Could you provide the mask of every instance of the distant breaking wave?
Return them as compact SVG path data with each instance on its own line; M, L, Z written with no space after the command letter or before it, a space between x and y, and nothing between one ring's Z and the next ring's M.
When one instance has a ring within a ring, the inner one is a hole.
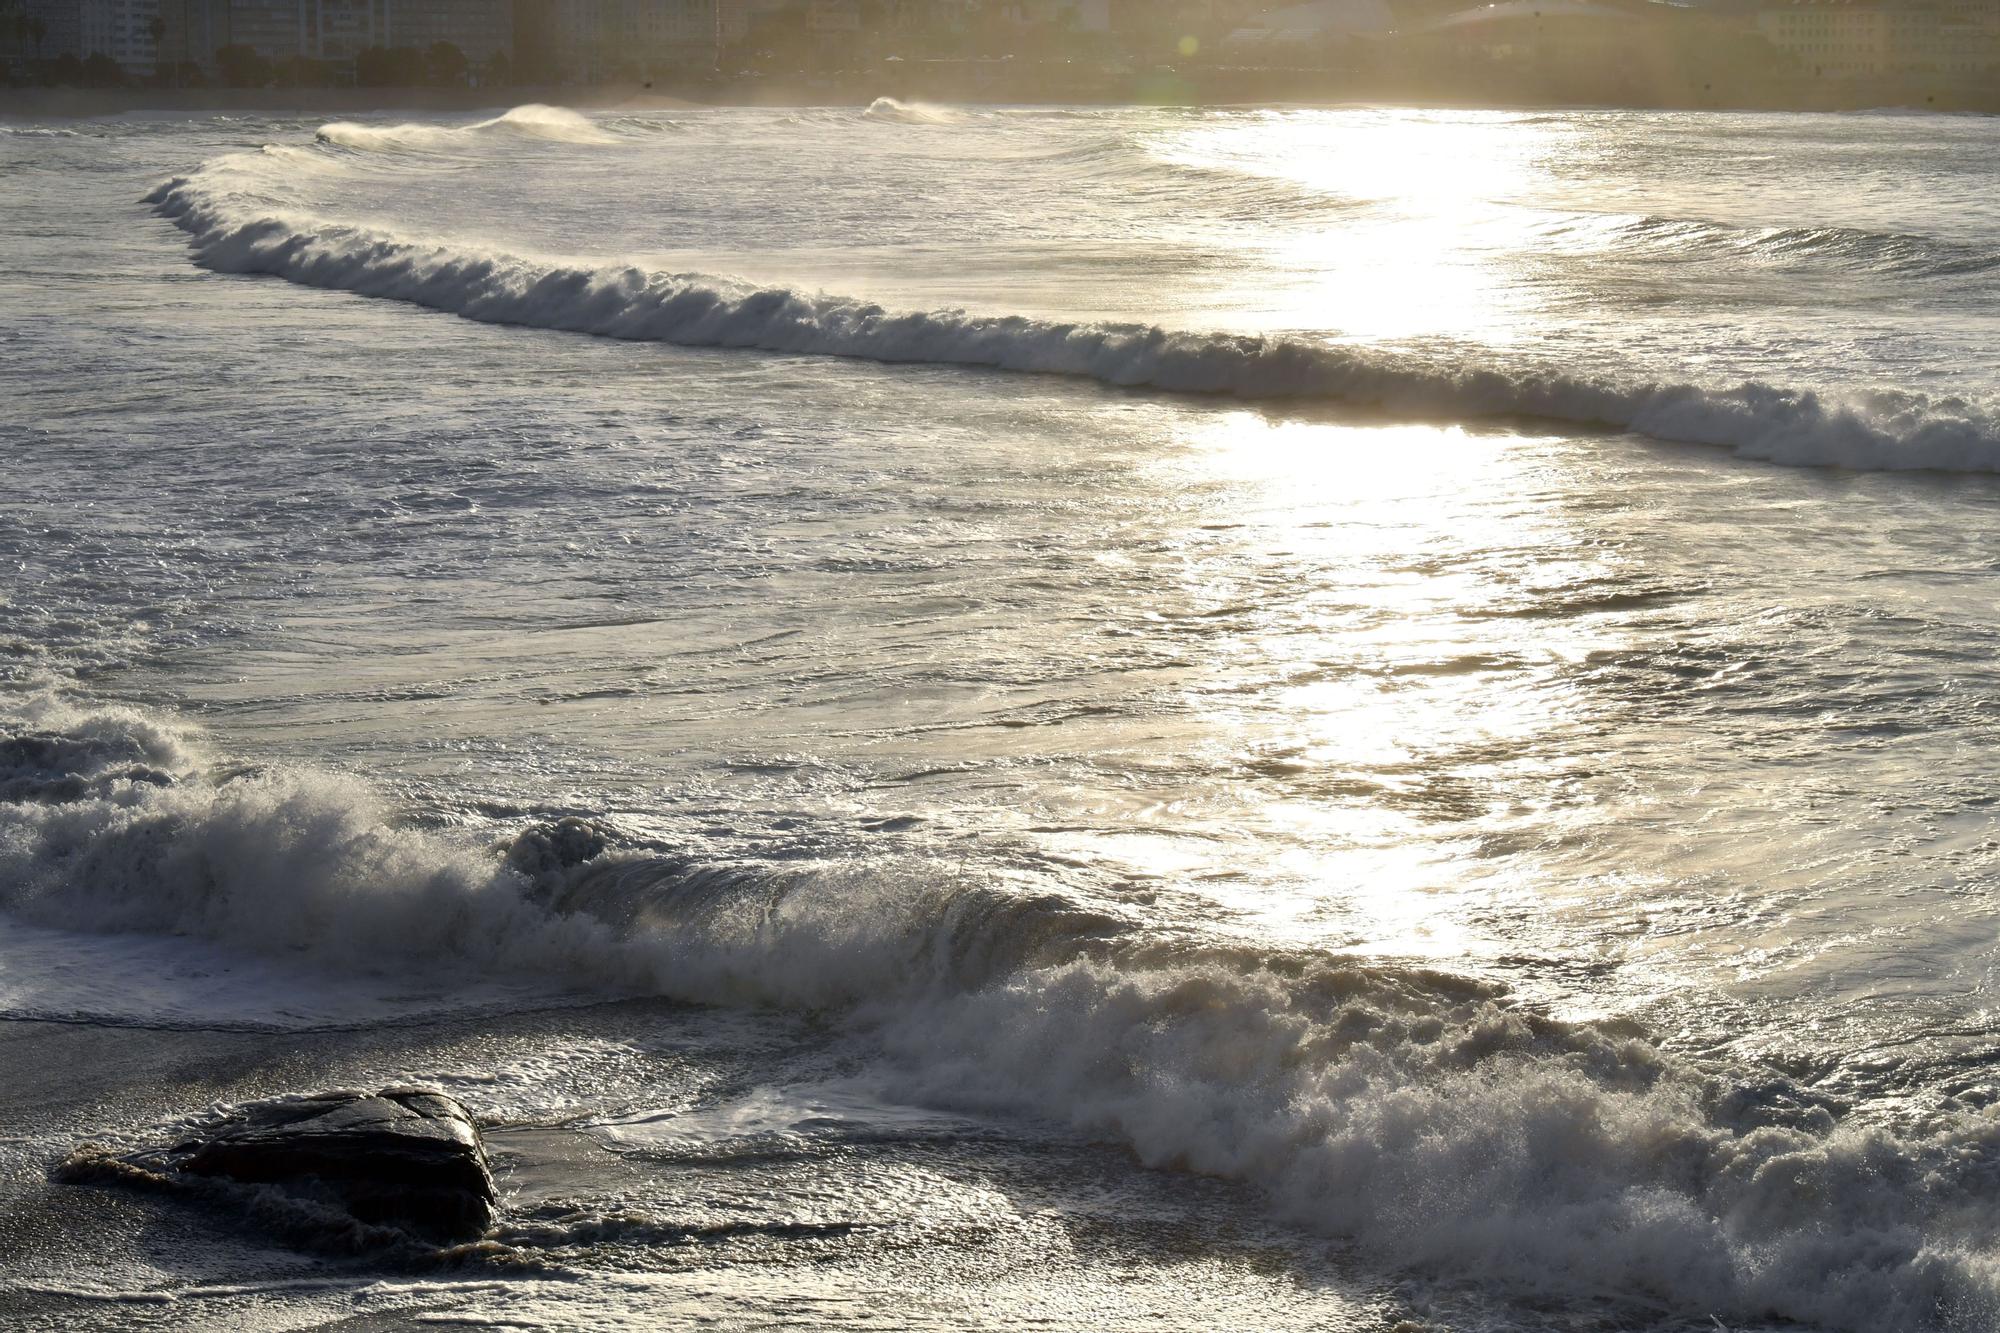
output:
M959 122L962 118L959 114L947 108L921 103L911 103L888 97L879 97L862 113L866 118L900 123L930 125L945 125Z
M1049 893L1024 892L927 863L712 863L609 846L605 830L575 819L523 829L501 855L398 826L373 792L348 778L216 763L177 725L130 711L82 709L41 699L0 718L0 910L51 929L194 936L274 958L447 977L541 977L610 994L653 993L701 1003L812 1008L887 1058L899 1095L928 1104L1055 1121L1127 1148L1148 1165L1208 1173L1257 1186L1286 1220L1352 1241L1380 1262L1549 1298L1636 1304L1696 1320L1787 1318L1839 1330L1991 1330L2000 1320L2000 1275L1992 1200L2000 1174L2000 1121L1970 1112L1901 1132L1843 1117L1842 1108L1766 1069L1728 1080L1677 1063L1630 1023L1565 1023L1534 1013L1491 984L1426 968L1158 933Z
M563 108L532 104L514 108L500 116L462 126L410 123L391 126L370 125L356 122L335 122L322 127L315 137L324 143L365 151L386 152L434 151L476 137L506 134L524 138L579 144L610 144L618 139L585 115Z
M2000 420L1988 404L1883 391L1837 401L1812 392L1750 382L1730 388L1596 378L1549 369L1429 361L1422 357L1291 337L1179 331L1141 324L1071 322L950 310L897 312L859 299L755 285L724 277L530 258L340 223L218 186L211 172L222 160L154 189L146 201L188 233L199 264L219 272L275 275L295 283L416 304L474 320L673 344L1065 375L1120 386L1271 401L1323 400L1425 418L1536 419L1587 428L1633 431L1662 441L1725 447L1744 457L1804 466L2000 473ZM460 128L329 126L320 133L328 141L421 147L412 137L524 132L557 138L607 133L573 112L524 107L494 120ZM296 151L274 150L262 158L282 168L298 159Z

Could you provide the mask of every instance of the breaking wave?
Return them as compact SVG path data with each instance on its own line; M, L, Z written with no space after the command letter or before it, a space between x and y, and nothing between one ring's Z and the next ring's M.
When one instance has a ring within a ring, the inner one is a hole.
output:
M878 97L862 112L867 119L905 124L930 125L944 125L958 123L963 117L952 109L921 103L911 103L888 97Z
M1321 400L1424 417L1537 419L1588 428L1632 431L1664 441L1725 447L1745 457L1795 465L2000 472L2000 421L1989 404L1896 391L1835 398L1757 382L1726 388L1594 378L1546 368L1466 364L1290 337L1188 332L1141 324L1071 322L950 310L898 312L858 299L755 285L724 277L532 258L402 236L295 212L263 192L227 188L206 169L159 185L147 201L188 233L199 263L215 271L274 275L296 283L417 304L475 320L699 347L733 348L1072 376L1112 385L1276 401ZM366 131L384 144L408 133L455 135L490 132L496 126L568 126L581 117L536 107L463 129L411 127ZM284 158L262 157L283 171Z
M412 123L387 126L338 121L324 126L315 135L320 142L363 152L434 152L476 139L501 135L563 143L604 145L618 142L618 138L585 115L564 108L533 104L514 108L499 116L461 126Z
M605 831L577 819L524 829L499 855L402 828L366 785L331 775L216 763L187 732L129 710L80 711L42 697L0 726L0 908L37 927L199 936L264 954L308 953L337 965L364 966L383 951L481 970L498 968L700 1001L834 1008L913 981L972 987L1048 955L1068 958L1089 941L1116 937L1124 923L1052 895L969 881L945 867L923 864L892 877L826 861L777 869L610 848ZM866 897L882 912L857 918L848 907Z
M1443 972L1158 932L1063 900L924 867L724 866L616 847L601 827L575 820L528 828L501 848L480 849L401 827L364 786L323 775L218 764L187 731L131 711L83 709L43 699L20 708L0 739L0 908L49 927L201 935L260 953L355 965L540 971L602 989L636 988L704 1003L813 1007L888 1058L899 1094L937 1105L1052 1119L1128 1148L1149 1165L1222 1175L1262 1188L1280 1214L1404 1269L1486 1279L1529 1295L1627 1303L1695 1318L1801 1320L1841 1330L1990 1329L2000 1317L2000 1119L1962 1114L1902 1133L1868 1123L1774 1073L1727 1079L1675 1062L1629 1023L1560 1023L1520 1005L1501 987Z

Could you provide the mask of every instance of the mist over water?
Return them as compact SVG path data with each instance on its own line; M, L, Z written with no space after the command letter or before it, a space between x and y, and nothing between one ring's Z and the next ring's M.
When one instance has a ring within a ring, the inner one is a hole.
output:
M2000 1123L1994 1117L1996 639L2000 140L1983 118L975 108L871 107L596 116L537 106L455 123L132 120L0 129L0 160L23 205L0 224L6 488L0 507L0 1007L15 1021L386 1043L350 1076L440 1080L501 1129L517 1214L507 1253L625 1277L610 1309L846 1325L895 1292L911 1325L1276 1327L1989 1329L2000 1323ZM256 1246L86 1274L54 1246L2 1237L22 1274L10 1300L129 1299L292 1272ZM556 1323L603 1314L527 1271L479 1279ZM369 1299L483 1318L502 1296L408 1286ZM61 1137L42 1127L8 1143L11 1198ZM128 1137L173 1114L135 1105L89 1130ZM906 1292L926 1272L985 1314ZM245 1308L321 1308L250 1284Z

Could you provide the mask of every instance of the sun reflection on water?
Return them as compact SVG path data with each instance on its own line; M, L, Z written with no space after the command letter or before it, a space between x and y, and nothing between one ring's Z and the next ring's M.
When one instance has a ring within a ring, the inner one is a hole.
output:
M1373 342L1437 337L1501 347L1533 336L1532 319L1547 300L1521 256L1533 253L1549 219L1524 203L1546 179L1548 162L1559 156L1576 129L1508 114L1383 111L1363 122L1284 111L1175 129L1150 145L1156 158L1184 167L1229 172L1283 186L1267 209L1248 197L1240 240L1253 269L1266 277L1247 293L1224 273L1204 300L1232 322L1274 329L1325 330L1340 340Z
M1192 884L1261 935L1404 956L1476 955L1504 945L1481 936L1479 911L1496 898L1534 892L1533 857L1489 855L1523 828L1541 823L1570 751L1563 741L1586 710L1564 668L1608 645L1615 632L1590 620L1533 615L1537 587L1609 573L1615 556L1582 542L1560 507L1549 453L1523 437L1439 427L1280 419L1248 411L1189 416L1180 445L1157 464L1164 491L1197 497L1207 521L1182 558L1187 613L1224 606L1200 631L1204 657L1183 698L1192 723L1178 740L1196 750L1212 782L1182 800L1177 813L1210 835L1208 874L1195 873L1185 840L1148 869ZM1264 851L1253 871L1239 864L1245 838Z

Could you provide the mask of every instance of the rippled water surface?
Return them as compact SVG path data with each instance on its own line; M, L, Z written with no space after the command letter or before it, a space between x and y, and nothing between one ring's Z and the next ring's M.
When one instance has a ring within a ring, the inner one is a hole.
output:
M866 110L512 114L440 125L227 118L0 126L0 1013L0 1068L69 1070L0 1143L0 1310L45 1322L478 1318L875 1326L1990 1329L2000 1324L1995 755L2000 736L2000 132L1988 118L1356 111L985 111L879 104ZM391 1078L439 1082L489 1123L514 1217L487 1257L415 1274L289 1251L145 1204L42 1182L77 1137L139 1138L218 1099Z

